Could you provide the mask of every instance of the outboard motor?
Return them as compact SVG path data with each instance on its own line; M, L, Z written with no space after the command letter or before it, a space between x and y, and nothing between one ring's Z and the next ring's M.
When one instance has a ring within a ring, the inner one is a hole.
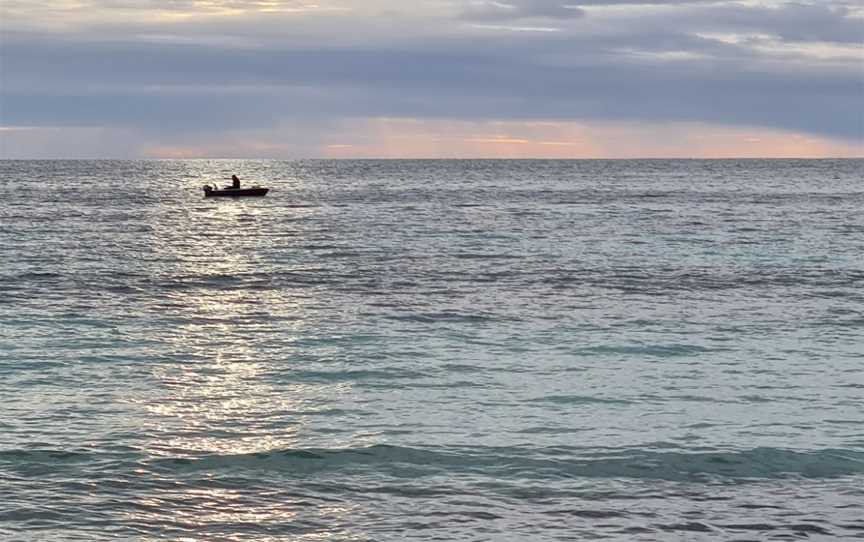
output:
M214 188L209 185L205 185L204 184L203 189L205 193L206 194L210 193L213 189Z

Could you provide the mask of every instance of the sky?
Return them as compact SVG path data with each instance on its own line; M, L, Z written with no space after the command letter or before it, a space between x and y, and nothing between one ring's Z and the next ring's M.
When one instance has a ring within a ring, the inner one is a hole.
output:
M864 3L854 0L753 1L689 0L1 0L0 5L0 158L459 158L864 157Z

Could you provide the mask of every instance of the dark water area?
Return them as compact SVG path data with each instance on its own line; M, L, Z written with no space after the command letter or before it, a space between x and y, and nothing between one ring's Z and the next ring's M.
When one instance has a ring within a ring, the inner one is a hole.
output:
M424 540L864 540L864 160L378 161L193 161L0 161L0 432L0 540L377 541ZM267 198L203 199L202 184L226 183L231 174L272 189Z

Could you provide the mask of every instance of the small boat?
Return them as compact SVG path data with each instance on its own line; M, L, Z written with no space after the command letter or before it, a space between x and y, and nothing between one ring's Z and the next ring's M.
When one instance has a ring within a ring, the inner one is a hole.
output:
M238 188L226 187L220 190L216 187L208 185L203 187L205 197L259 197L264 196L268 193L269 188L254 186L247 188Z

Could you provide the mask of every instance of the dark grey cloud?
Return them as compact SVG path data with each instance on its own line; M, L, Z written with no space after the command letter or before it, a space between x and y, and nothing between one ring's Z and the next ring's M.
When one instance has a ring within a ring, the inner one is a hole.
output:
M758 6L708 0L577 0L570 2L559 0L511 0L507 2L487 1L477 4L469 4L463 15L466 19L491 21L535 17L543 17L562 20L582 17L587 14L581 7L637 4L659 6L679 6L676 10L657 13L639 13L637 17L619 16L622 31L634 31L638 34L650 26L659 27L672 32L720 32L740 34L765 34L785 42L823 42L861 45L864 41L864 19L850 8L850 4L835 1L810 3L788 2L773 6Z
M561 18L566 19L582 17L585 11L572 3L560 0L474 0L469 2L465 9L463 16L467 19L494 21L500 20L542 17Z
M816 42L861 44L864 40L864 20L854 16L846 7L822 4L786 3L776 7L764 7L723 4L707 7L691 8L674 13L665 18L664 23L676 28L686 29L692 32L697 29L719 32L742 33L763 33L772 35L783 41L794 42Z
M574 19L585 16L586 12L583 8L609 6L677 6L689 4L720 4L719 0L465 0L462 17L469 20L482 20L491 21L523 19L528 18Z
M443 51L403 51L344 49L235 49L164 44L144 46L135 42L96 43L15 41L4 46L6 83L2 89L3 123L26 125L120 125L151 130L204 131L228 127L262 127L287 118L390 116L434 118L527 119L681 120L778 127L852 139L862 137L861 118L849 112L859 111L864 84L861 75L843 66L764 63L742 48L684 34L670 34L664 41L653 35L643 36L642 52L684 49L702 53L731 55L726 59L668 63L636 56L627 58L613 54L613 50L639 45L622 37L597 40L566 37L515 42L501 37L482 44L449 41ZM549 62L548 54L562 55L562 60Z
M807 3L788 2L774 6L758 6L724 2L688 0L580 0L567 4L559 0L515 0L511 3L490 2L467 8L463 17L473 20L497 20L542 17L557 19L569 19L586 16L586 12L579 7L637 4L659 6L678 6L675 11L666 10L656 13L638 13L634 16L622 15L618 18L622 31L640 33L648 27L662 28L668 32L721 32L741 34L766 34L788 42L816 42L858 44L864 43L864 20L843 3L833 2Z

